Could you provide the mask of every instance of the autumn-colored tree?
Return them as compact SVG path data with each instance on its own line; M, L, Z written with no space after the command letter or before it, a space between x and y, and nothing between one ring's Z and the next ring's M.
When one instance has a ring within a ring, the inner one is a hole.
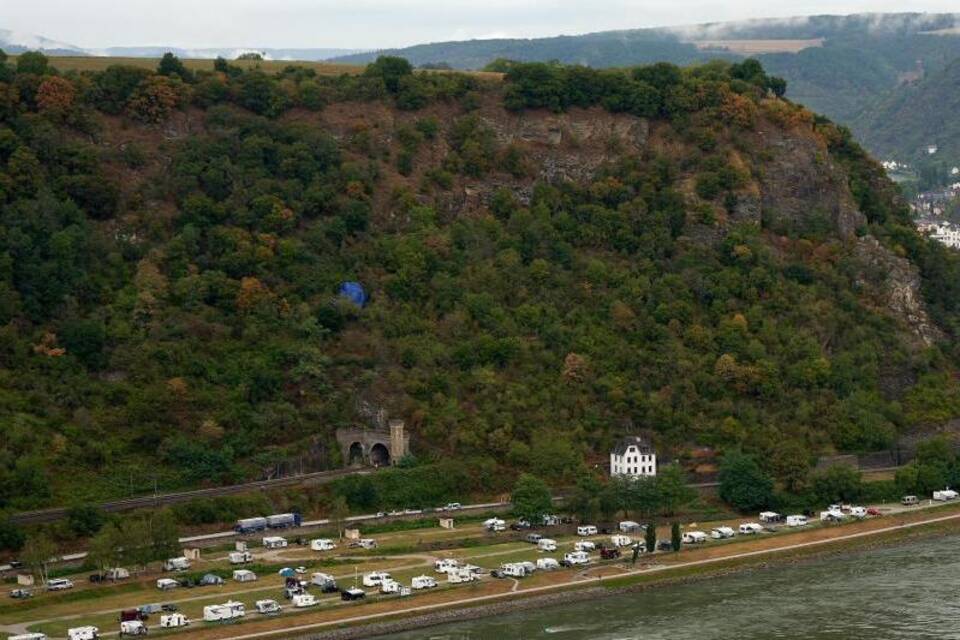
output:
M48 76L40 84L37 91L36 99L39 111L55 118L65 118L69 113L75 101L76 91L73 83L66 79L58 76Z
M158 124L168 119L175 109L183 103L183 93L178 83L165 76L150 76L139 85L132 95L127 105L128 110L133 117L145 123Z

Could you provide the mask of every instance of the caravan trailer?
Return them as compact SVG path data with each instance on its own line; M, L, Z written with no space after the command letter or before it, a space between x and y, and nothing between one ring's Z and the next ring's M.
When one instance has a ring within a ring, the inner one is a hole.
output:
M439 573L448 573L459 568L460 564L458 560L447 558L443 559L439 559L435 560L435 571Z
M314 595L307 593L294 595L292 599L292 603L295 608L305 608L314 606L319 603L318 599Z
M129 621L124 621L120 623L120 627L119 636L133 636L146 635L148 631L146 626L141 620L133 620Z
M6 640L48 640L47 635L42 633L27 633L10 636Z
M933 491L933 501L949 501L957 499L960 495L957 491L947 489L940 491Z
M597 535L598 531L597 527L592 525L582 525L577 527L577 535L582 537L591 536Z
M278 536L268 536L262 538L262 546L266 549L276 549L285 548L288 546L288 542L285 538Z
M736 534L734 530L730 527L723 526L712 529L710 536L715 539L720 539L733 538Z
M627 520L629 521L623 521L619 523L618 528L621 533L635 533L645 528L637 522Z
M782 516L778 513L769 511L759 513L759 520L764 523L774 523L778 522L782 520Z
M99 640L99 629L94 626L81 626L83 627L69 628L67 632L69 640Z
M750 522L752 523L741 523L739 526L739 533L744 535L757 534L763 531L763 527L759 524Z
M579 551L588 552L596 550L596 544L592 541L583 540L575 542L574 547L575 551Z
M333 541L329 539L313 539L310 544L311 550L321 552L325 551L329 551L335 549L337 545Z
M312 585L319 587L322 593L331 593L339 590L335 579L332 575L318 572L312 574L311 581L310 581Z
M504 520L497 518L491 518L484 521L483 525L486 531L491 532L502 532L506 530L506 523Z
M245 569L238 570L233 570L233 580L239 582L250 582L255 581L258 579L257 575L253 571Z
M203 621L212 622L228 620L245 617L245 608L242 602L229 601L223 604L208 605L203 608Z
M191 563L186 557L180 556L181 557L170 558L163 562L163 571L186 571L191 567Z
M160 628L177 628L190 625L190 620L182 613L177 612L160 616Z
M564 554L563 564L566 566L571 566L589 563L590 559L588 554L584 551L575 551Z
M377 571L364 573L362 580L363 586L370 587L378 586L385 580L391 579L391 574L387 572Z
M253 559L252 553L249 551L233 551L228 554L230 564L243 564L251 562Z
M453 584L472 582L479 579L479 576L469 567L462 567L449 571L447 574L448 583Z
M786 523L788 527L796 527L805 526L809 524L807 517L803 515L791 515L786 517Z
M630 546L633 542L629 536L618 534L610 537L611 544L616 547L625 547Z
M706 542L707 538L706 532L698 531L689 531L682 534L682 543L687 544L701 544Z
M560 568L560 563L554 558L544 557L542 558L538 558L536 564L537 569L542 570L555 570Z
M279 614L282 610L282 608L276 600L270 599L265 599L263 600L259 600L255 602L255 608L258 613L268 615Z

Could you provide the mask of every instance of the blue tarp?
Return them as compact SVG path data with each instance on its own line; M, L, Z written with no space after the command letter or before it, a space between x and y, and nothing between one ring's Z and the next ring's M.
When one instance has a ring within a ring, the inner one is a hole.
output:
M339 291L339 295L347 299L358 307L364 307L368 300L368 296L363 286L357 282L345 282L341 284Z

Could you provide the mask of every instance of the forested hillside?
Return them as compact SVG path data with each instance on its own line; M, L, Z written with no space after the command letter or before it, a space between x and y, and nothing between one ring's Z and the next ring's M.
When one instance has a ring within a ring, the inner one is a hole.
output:
M597 67L617 67L665 61L683 65L705 62L712 59L742 60L743 56L723 45L724 41L810 41L811 45L797 52L763 53L757 57L769 71L789 81L789 98L846 125L874 100L917 74L935 73L960 56L960 36L932 34L957 25L956 14L890 13L816 16L693 25L652 29L637 29L535 39L497 39L425 44L386 52L408 58L416 65L446 64L459 69L479 69L500 58L522 61L553 61ZM365 63L375 59L377 51L336 58L342 62Z
M944 182L949 178L948 173L951 167L960 165L960 121L955 114L960 113L960 56L942 71L931 74L916 83L903 86L889 93L865 111L851 124L862 143L884 157L893 157L913 163L920 159L925 163L940 163ZM935 157L928 157L927 147L935 144L939 149Z
M320 77L295 65L275 76L218 61L215 72L193 74L168 55L155 72L115 66L102 73L61 74L37 53L0 66L0 508L19 509L154 489L254 478L278 460L312 451L339 465L333 431L364 420L357 404L374 405L408 421L417 465L456 454L462 465L502 479L527 469L554 482L568 480L624 433L649 432L665 456L681 456L693 444L756 452L778 476L804 474L818 453L886 448L902 432L941 422L960 412L954 375L959 276L956 257L918 237L892 187L844 131L779 97L785 86L753 61L680 69L668 64L613 71L535 64L510 66L503 82L454 73L414 73L407 61L385 57L358 76ZM365 305L337 294L345 282L358 282L370 296Z

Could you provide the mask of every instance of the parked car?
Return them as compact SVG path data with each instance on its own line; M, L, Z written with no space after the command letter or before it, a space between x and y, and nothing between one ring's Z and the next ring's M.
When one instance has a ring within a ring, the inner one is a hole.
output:
M48 580L46 587L47 591L58 591L70 589L74 587L74 583L70 580L65 578L57 578Z
M160 606L160 610L164 612L175 612L179 611L179 606L175 604L171 603L165 603Z
M878 516L882 515L881 511L878 509L873 507L869 507L866 512L868 516Z
M462 507L461 503L457 502L452 502L447 504L444 508L444 510L449 511L458 510L462 509Z
M662 551L672 551L673 548L671 540L661 540L657 542L657 550Z
M33 592L27 589L19 588L10 591L10 597L16 599L27 599L33 596Z
M541 534L534 533L530 533L525 537L525 541L534 544L538 544L543 537Z
M365 592L361 589L353 587L345 590L341 591L341 600L346 601L353 601L365 598Z
M621 552L619 548L611 547L604 547L600 549L600 553L601 559L607 560L614 559L621 557Z
M135 621L133 620L142 621L148 619L149 615L137 609L127 609L121 611L118 617L118 621L121 622Z

